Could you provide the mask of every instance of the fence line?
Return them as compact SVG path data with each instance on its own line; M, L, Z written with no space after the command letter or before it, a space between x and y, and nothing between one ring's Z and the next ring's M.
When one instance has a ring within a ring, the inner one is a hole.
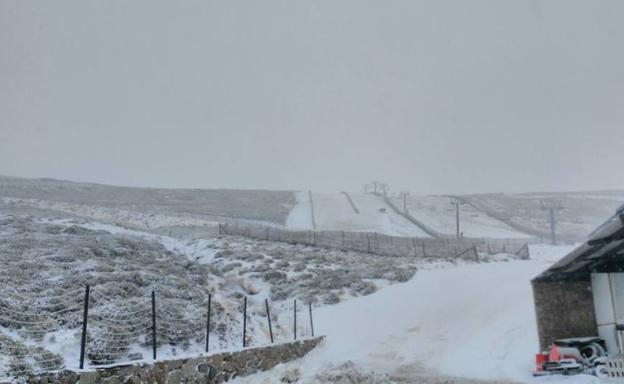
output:
M537 242L538 239L489 239L465 238L461 239L443 238L423 238L391 236L373 232L320 231L306 230L290 230L258 224L230 224L220 223L219 228L219 234L241 236L263 240L308 245L341 250L348 250L387 256L393 256L427 258L462 258L473 259L477 257L476 253L492 255L502 253L513 254L522 259L529 258L529 243Z
M189 318L188 311L176 312L171 309L177 303L176 299L160 298L155 290L141 298L117 299L108 297L96 289L87 285L84 291L71 294L74 298L83 295L82 302L68 300L72 310L62 311L40 306L34 308L20 300L18 305L1 299L14 294L10 290L0 289L0 325L20 333L20 342L0 334L0 379L22 377L66 368L66 364L84 369L88 365L92 368L149 359L133 352L137 347L145 352L148 347L152 354L152 359L157 359L159 350L165 346L199 346L198 352L208 352L210 336L215 330L211 325L211 305L229 305L233 310L225 313L225 319L233 322L225 332L229 335L228 347L234 345L239 327L243 337L243 347L268 345L269 340L262 341L261 333L265 330L270 334L270 343L312 336L313 331L305 324L313 324L311 303L307 303L309 314L302 312L293 319L292 308L285 301L278 311L274 306L269 313L269 299L252 301L246 296L239 301L223 297L215 298L213 294L208 294L207 311L194 318ZM73 321L67 330L80 330L80 337L75 347L80 360L74 362L64 361L62 357L46 350L45 334L65 329L61 324L66 324L80 316L80 321ZM272 325L285 332L275 333ZM24 312L22 306L30 307L31 312ZM243 320L239 323L235 319L242 314ZM205 303L200 303L199 307L205 308ZM29 298L29 305L36 300ZM291 334L292 327L298 330ZM250 335L251 326L255 332ZM223 328L222 320L218 328Z

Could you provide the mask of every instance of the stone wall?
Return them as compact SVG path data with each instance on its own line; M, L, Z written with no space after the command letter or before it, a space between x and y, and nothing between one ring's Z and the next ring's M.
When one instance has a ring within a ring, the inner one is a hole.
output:
M58 373L29 378L27 382L33 384L53 383L72 384L127 384L150 383L167 384L190 383L222 383L238 376L243 376L270 369L277 365L302 357L315 347L322 341L323 337L316 338L262 347L250 348L234 352L220 353L204 356L182 359L113 367L86 372L63 371Z
M575 337L598 336L598 332L591 286L591 281L532 281L533 291L539 339L540 349L545 350L556 339Z

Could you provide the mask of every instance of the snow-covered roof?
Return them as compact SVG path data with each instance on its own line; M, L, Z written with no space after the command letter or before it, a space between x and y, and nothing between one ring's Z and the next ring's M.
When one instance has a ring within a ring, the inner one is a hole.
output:
M538 276L532 281L582 280L587 279L593 271L606 272L624 271L624 205L618 209L616 213L591 233L587 242L578 247Z

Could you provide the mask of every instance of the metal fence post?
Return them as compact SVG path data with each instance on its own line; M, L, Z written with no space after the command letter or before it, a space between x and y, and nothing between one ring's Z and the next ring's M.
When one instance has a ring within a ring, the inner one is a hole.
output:
M294 328L293 326L294 334L294 340L298 339L297 338L297 303L295 298L294 301Z
M86 340L88 313L90 286L86 284L85 293L84 303L83 318L82 331L81 340L81 344L80 357L79 368L82 369L84 368L84 359L86 343Z
M269 329L271 342L272 343L274 342L274 338L273 336L271 320L269 308L268 299L265 299L265 303L267 316Z
M207 321L206 332L206 342L205 351L208 352L209 350L209 340L210 330L211 310L211 294L209 294L208 299Z
M247 310L247 298L245 295L244 299L243 318L243 348L246 347L246 322L247 318L246 314Z
M155 298L155 291L152 291L151 295L152 309L152 333L153 355L154 361L157 357L157 349L156 328L156 311L155 307L156 303Z
M314 337L314 329L312 313L312 309L311 302L309 302L309 314L310 322L311 332L311 336Z

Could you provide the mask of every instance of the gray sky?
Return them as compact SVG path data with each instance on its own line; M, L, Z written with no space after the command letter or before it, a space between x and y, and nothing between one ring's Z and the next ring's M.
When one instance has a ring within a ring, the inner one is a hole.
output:
M363 182L377 179L388 182L393 190L408 189L417 194L624 188L624 1L377 0L241 1L0 1L0 174L30 177L50 177L125 185L335 190L358 190Z

